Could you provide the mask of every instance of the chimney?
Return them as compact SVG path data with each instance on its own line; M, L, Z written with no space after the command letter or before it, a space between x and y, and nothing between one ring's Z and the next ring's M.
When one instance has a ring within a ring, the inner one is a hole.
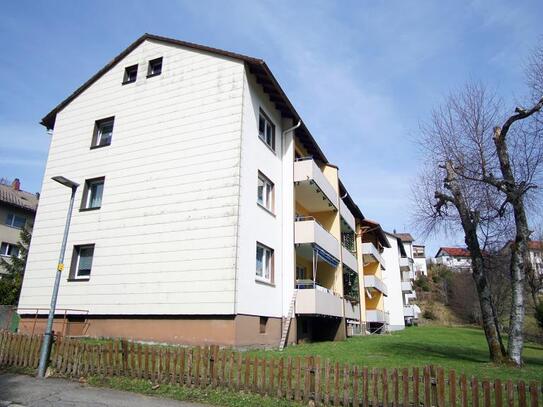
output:
M12 183L12 187L14 190L19 191L20 189L20 180L17 178L15 178Z

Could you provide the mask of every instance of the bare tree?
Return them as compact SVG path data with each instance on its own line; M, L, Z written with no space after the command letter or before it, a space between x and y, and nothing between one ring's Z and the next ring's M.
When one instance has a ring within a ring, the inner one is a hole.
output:
M442 230L462 230L471 256L473 276L479 299L483 327L487 341L491 360L498 363L504 361L505 351L500 333L499 325L483 255L485 249L499 236L503 235L507 217L505 212L500 214L500 203L504 198L493 192L488 185L473 179L480 167L480 161L493 162L488 135L492 132L493 125L499 112L499 105L493 97L489 97L483 87L470 85L462 92L449 96L443 105L433 111L431 120L421 128L422 134L421 144L425 150L427 159L426 166L420 177L415 193L417 209L416 214L417 222L426 234Z

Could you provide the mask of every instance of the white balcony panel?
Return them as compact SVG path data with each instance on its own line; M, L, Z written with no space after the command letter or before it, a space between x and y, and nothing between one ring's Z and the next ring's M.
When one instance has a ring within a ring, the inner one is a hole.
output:
M401 285L402 292L407 293L411 293L413 290L412 283L409 281L403 281L402 280Z
M388 295L387 290L386 284L378 277L373 275L369 276L364 276L364 284L366 289L374 289L379 291L385 295L386 296Z
M345 318L353 320L360 320L360 305L351 303L351 301L345 300L344 299L345 314Z
M381 265L384 270L385 268L385 263L383 258L373 243L362 243L362 251L364 262L364 263L368 263L377 262Z
M354 254L352 253L347 249L343 246L342 247L342 255L343 263L353 270L353 271L358 272L358 265L357 260Z
M404 306L404 317L415 317L415 310L413 305L406 305L408 306Z
M400 260L400 270L405 271L410 271L410 273L413 269L413 261L411 258L407 257L401 257Z
M338 296L331 293L323 289L315 288L317 289L300 289L297 294L295 310L297 314L316 315L323 315L339 317L343 316L343 309L342 299Z
M299 220L295 221L295 244L306 244L315 243L339 260L340 258L340 245L337 239L328 232L317 222L311 219L307 219L305 220Z
M384 311L376 310L367 310L366 313L366 322L382 322L382 323L386 322L385 313Z
M312 212L319 212L333 209L337 211L338 199L338 195L332 184L328 181L323 173L312 159L308 159L294 162L294 176L296 199L308 210Z
M347 206L343 201L344 200L340 200L340 215L348 226L354 231L356 230L355 222L355 218Z

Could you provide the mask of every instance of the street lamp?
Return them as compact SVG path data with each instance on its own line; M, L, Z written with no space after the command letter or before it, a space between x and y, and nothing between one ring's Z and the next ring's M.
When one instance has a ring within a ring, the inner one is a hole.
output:
M62 271L64 267L64 258L67 240L74 202L75 194L79 184L72 181L62 176L51 177L53 180L71 189L71 196L65 225L63 238L61 246L59 259L57 267L56 276L52 295L50 308L43 342L41 350L38 371L38 377L41 378L45 377L46 370L51 346L53 321L56 307L58 293Z

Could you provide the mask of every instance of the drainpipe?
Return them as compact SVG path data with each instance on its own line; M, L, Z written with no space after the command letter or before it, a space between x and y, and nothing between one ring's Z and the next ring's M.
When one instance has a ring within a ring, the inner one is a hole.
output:
M283 136L284 136L288 133L294 130L295 130L301 126L302 122L301 120L298 120L298 123L294 126L283 131Z

